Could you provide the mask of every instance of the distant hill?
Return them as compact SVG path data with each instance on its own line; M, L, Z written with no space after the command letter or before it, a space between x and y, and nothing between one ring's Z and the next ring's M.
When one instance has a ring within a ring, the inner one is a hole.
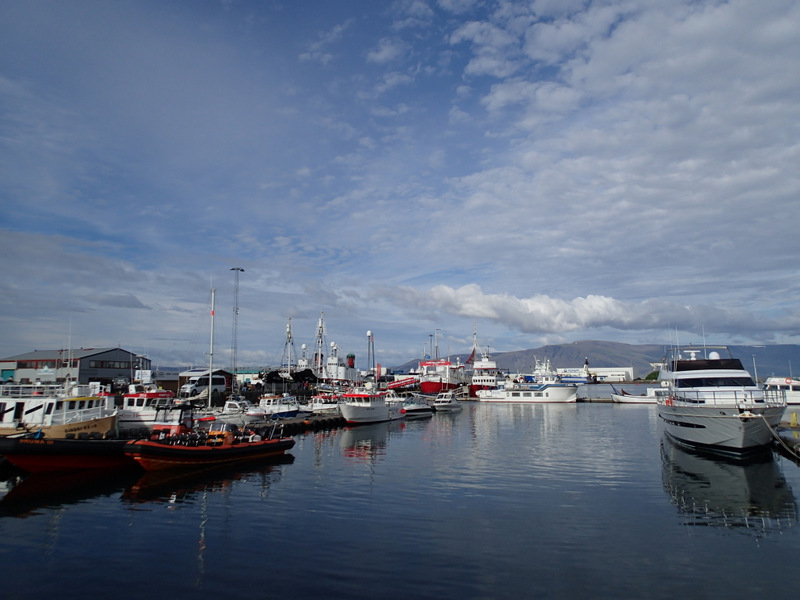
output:
M636 345L614 342L589 340L557 345L549 345L534 349L502 353L492 353L491 358L497 362L499 368L513 372L531 371L536 359L549 359L554 368L581 367L588 357L590 369L594 367L634 367L635 378L645 378L651 371L650 362L660 362L669 346L661 345ZM759 379L762 380L768 376L788 376L794 368L800 374L800 345L738 346L729 346L734 357L740 358L744 366L752 373L754 355ZM418 366L419 358L393 368L394 372L405 372ZM463 362L468 358L468 354L450 355L451 360L459 359Z

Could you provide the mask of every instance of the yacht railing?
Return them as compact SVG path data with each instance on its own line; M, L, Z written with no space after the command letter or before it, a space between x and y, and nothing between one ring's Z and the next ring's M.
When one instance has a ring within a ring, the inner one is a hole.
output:
M782 406L786 404L785 392L781 390L681 390L677 392L661 393L662 397L689 404L719 405L729 407L734 405L743 407L755 405Z

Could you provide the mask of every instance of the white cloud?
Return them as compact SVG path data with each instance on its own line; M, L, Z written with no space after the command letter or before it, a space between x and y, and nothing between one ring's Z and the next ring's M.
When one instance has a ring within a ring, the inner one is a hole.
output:
M642 340L679 327L756 340L797 341L797 240L800 88L800 6L795 2L636 1L512 3L443 0L368 6L358 13L326 3L217 7L204 13L173 5L156 15L145 6L98 3L92 16L82 3L9 5L0 27L0 188L4 193L2 313L4 354L61 344L71 323L76 340L144 347L167 363L206 353L208 287L218 286L220 307L230 303L230 266L243 266L240 353L262 361L279 350L287 317L311 338L318 313L325 310L342 348L361 347L365 329L383 330L382 344L403 363L437 327L469 339L474 319L486 319L493 347L599 336ZM230 325L220 308L219 332Z

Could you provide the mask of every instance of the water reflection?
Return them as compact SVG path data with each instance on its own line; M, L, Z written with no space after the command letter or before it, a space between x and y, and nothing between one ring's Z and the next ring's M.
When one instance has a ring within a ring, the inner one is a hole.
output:
M716 526L738 528L760 535L794 524L799 516L795 497L771 451L767 451L746 461L704 455L679 446L664 436L661 443L662 475L663 485L671 500L686 518L684 524L691 526Z
M200 469L191 471L175 470L152 471L142 475L126 489L122 495L122 501L131 504L147 502L166 502L174 504L193 501L200 493L225 491L238 481L249 481L259 478L264 486L268 485L280 471L276 467L294 462L294 455L284 454L265 461L207 469Z
M339 441L343 456L351 462L373 464L385 455L388 442L392 434L397 434L405 428L405 421L396 421L357 426L348 428L342 432Z
M140 476L141 470L135 466L129 469L92 469L74 472L39 473L21 476L10 483L8 491L0 502L0 516L8 516L25 517L37 514L39 509L48 508L56 508L66 505L75 504L103 496L108 496L122 491Z

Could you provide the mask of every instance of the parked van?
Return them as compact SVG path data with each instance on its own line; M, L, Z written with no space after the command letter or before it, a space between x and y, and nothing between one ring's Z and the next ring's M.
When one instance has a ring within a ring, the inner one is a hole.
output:
M205 391L208 387L209 379L207 375L192 376L180 389L179 396L184 397L188 397L195 396ZM226 388L226 381L224 375L214 375L212 378L212 396L225 393Z

